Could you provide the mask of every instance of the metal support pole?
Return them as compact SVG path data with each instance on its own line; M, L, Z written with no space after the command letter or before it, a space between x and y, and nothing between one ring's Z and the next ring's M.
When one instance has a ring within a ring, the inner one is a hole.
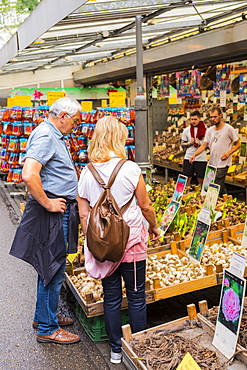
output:
M143 78L143 60L142 37L142 16L136 16L136 67L137 89L137 95L135 98L135 109L136 119L135 138L136 156L136 160L137 164L141 167L143 174L146 170L146 167L150 165L148 158L148 144L147 121L147 103L145 95L144 97Z

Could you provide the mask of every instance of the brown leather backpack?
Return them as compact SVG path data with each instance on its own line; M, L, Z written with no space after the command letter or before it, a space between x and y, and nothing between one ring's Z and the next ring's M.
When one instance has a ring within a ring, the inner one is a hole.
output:
M129 236L129 227L124 220L122 215L127 209L133 200L134 194L128 202L120 209L116 201L111 193L110 189L121 167L127 160L123 159L118 162L110 177L107 186L91 162L87 166L95 178L103 188L103 190L99 198L91 210L86 235L88 248L93 255L95 259L102 262L107 260L108 261L117 262L122 258Z

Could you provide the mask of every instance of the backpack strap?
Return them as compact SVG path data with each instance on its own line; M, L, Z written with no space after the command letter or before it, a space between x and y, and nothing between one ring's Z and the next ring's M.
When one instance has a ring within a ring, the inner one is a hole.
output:
M96 169L90 161L87 165L88 169L89 169L96 180L96 181L100 182L99 183L102 187L106 186L105 182L104 181L101 177Z
M119 171L123 165L127 160L128 159L121 159L117 164L114 169L109 179L107 184L107 188L109 188L110 189L115 180L116 177Z

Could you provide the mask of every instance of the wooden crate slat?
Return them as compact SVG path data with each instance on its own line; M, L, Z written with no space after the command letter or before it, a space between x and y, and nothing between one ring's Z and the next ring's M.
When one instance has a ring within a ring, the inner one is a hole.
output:
M217 280L216 275L210 275L204 277L181 283L168 286L158 289L154 292L154 297L155 301L187 293L206 288L211 287L217 285Z

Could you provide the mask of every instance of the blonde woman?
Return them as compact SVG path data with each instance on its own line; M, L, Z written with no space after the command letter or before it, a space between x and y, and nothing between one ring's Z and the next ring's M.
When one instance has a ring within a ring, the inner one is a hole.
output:
M146 246L148 234L143 222L143 215L149 224L148 231L151 239L159 239L159 232L156 225L156 217L149 198L141 171L137 164L131 161L126 161L120 170L111 188L112 193L120 208L128 202L135 192L135 196L128 209L123 216L130 227L130 234L124 255L120 261L115 263L107 261L102 263L97 261L93 262L85 242L84 250L85 254L85 266L90 276L102 280L104 292L104 312L106 329L111 347L111 363L121 363L121 312L122 290L122 278L124 279L128 301L130 323L133 333L146 328L145 272L146 266ZM126 158L125 145L128 134L126 127L113 116L105 116L97 122L88 153L89 158L102 178L106 183L116 165L121 159ZM79 184L79 214L84 234L86 235L87 221L90 211L100 196L102 189L87 167L81 173ZM108 264L110 267L108 273L105 273L105 268ZM97 272L102 268L102 274Z

